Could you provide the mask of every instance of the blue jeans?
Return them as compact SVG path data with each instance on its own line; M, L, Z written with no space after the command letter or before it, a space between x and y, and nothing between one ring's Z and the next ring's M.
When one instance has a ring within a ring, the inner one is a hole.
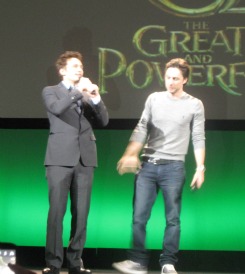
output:
M128 258L133 261L141 264L147 267L149 259L149 254L145 248L146 230L146 226L151 214L152 208L157 196L159 188L161 189L165 206L166 225L162 247L162 253L159 261L161 266L168 263L173 265L178 261L176 256L179 250L180 232L180 217L182 192L185 180L185 173L184 162L180 161L171 161L170 163L158 165L152 164L154 163L143 162L142 167L135 179L134 203L133 218L133 238L132 249L128 251Z

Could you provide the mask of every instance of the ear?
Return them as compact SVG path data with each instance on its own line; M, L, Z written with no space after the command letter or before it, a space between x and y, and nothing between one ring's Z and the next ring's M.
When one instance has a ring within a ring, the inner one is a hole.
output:
M65 76L66 74L66 70L63 68L62 67L59 71L59 73L61 76Z
M187 83L188 79L189 78L184 78L184 83L183 84L185 85Z

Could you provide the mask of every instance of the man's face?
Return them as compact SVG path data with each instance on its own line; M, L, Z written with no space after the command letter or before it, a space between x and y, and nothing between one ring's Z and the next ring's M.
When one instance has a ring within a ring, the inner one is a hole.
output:
M187 78L184 78L181 71L177 68L173 67L171 67L167 69L165 75L165 84L167 91L168 91L173 95L177 95L181 93L182 93L184 84L187 82Z
M83 77L83 66L80 60L76 58L71 58L67 60L67 63L65 67L61 69L60 68L60 73L62 76L64 81L68 82L72 85L77 84L75 83L79 82L80 78Z

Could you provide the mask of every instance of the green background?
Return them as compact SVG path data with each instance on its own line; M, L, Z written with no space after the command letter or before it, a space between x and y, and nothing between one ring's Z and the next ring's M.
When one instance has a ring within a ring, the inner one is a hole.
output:
M244 212L245 198L245 167L244 162L245 148L244 144L245 132L239 131L207 131L206 136L207 140L206 177L205 183L199 191L191 191L189 185L195 169L192 146L186 159L187 178L183 195L181 244L181 250L214 250L245 251L245 216ZM48 200L47 187L43 163L47 140L48 130L0 129L0 242L9 242L21 246L45 246L46 221L48 206ZM96 130L99 161L99 168L96 169L92 195L91 208L88 223L88 229L86 247L91 248L126 248L130 247L133 185L133 174L128 174L121 176L116 172L116 164L127 144L132 130ZM147 247L151 249L161 249L161 245L165 222L162 198L160 193L153 209L151 218L148 225ZM70 220L69 205L64 221L64 245L67 246L69 234Z

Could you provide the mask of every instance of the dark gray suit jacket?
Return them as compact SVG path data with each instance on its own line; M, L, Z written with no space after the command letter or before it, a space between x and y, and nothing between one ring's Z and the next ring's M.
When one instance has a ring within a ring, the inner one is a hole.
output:
M86 93L82 93L77 90L69 92L61 82L58 85L45 87L42 92L42 96L46 108L50 126L50 130L47 147L45 161L45 165L71 166L75 166L81 157L82 161L85 166L97 166L97 162L96 139L94 135L92 127L94 124L98 126L106 126L108 122L108 113L102 100L95 106ZM79 115L76 109L78 100L82 100L82 114Z

